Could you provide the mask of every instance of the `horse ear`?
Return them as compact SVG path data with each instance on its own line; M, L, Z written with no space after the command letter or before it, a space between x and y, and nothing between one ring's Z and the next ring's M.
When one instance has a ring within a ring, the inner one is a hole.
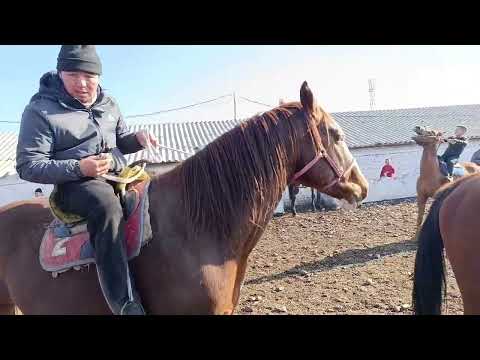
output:
M302 106L307 113L311 114L314 112L315 106L315 100L313 94L306 81L304 81L301 87L300 92L300 98Z

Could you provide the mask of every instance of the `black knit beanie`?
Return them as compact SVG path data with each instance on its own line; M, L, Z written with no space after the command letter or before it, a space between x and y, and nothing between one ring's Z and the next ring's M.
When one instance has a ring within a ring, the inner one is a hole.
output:
M100 58L99 58L94 45L63 45L60 50L57 61L57 71L82 71L91 73L101 75L102 69Z

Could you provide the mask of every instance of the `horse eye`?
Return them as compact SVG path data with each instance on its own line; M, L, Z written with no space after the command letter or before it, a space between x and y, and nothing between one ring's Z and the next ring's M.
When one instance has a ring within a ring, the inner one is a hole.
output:
M343 140L343 135L341 134L340 133L337 129L331 129L331 135L335 142L339 142L339 141Z

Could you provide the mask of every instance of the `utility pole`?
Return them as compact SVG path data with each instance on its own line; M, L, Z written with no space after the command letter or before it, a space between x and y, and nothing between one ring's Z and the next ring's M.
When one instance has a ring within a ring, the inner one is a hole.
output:
M374 110L375 108L375 79L369 79L368 81L369 85L370 101L370 110Z
M237 115L236 102L236 96L235 92L233 92L233 96L234 110L234 121L238 120L237 119Z

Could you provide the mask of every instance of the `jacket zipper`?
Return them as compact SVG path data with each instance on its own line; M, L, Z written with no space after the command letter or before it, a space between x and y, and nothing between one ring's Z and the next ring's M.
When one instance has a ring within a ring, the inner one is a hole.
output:
M92 120L96 127L100 136L100 141L99 148L97 148L97 152L98 154L102 153L105 149L104 148L105 143L103 133L102 133L100 125L93 114L93 111L89 108L87 111L89 115L89 118Z
M71 107L66 104L60 100L59 101L60 105L70 110L75 111L86 111L89 115L89 119L93 121L93 123L97 130L100 137L100 141L97 145L97 155L103 152L104 148L104 138L100 125L96 119L95 118L91 109L92 108L86 109L80 109Z

